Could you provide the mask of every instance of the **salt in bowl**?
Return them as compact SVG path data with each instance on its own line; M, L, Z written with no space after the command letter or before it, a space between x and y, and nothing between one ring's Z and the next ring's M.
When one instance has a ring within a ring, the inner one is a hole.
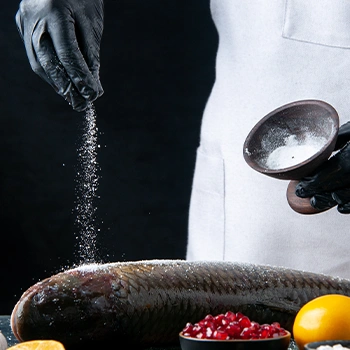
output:
M339 119L337 111L329 104L323 101L317 100L301 100L284 105L271 112L261 119L252 129L246 138L243 147L243 152L244 158L248 165L257 171L268 176L280 179L298 180L309 174L330 157L334 149L339 129ZM280 153L281 160L286 161L287 156L293 157L292 150L297 151L299 146L300 152L304 157L298 161L297 156L288 166L288 163L278 165L275 159L275 166L271 167L269 161L273 153L283 150L288 153ZM308 154L312 145L314 152ZM306 153L306 146L308 150Z

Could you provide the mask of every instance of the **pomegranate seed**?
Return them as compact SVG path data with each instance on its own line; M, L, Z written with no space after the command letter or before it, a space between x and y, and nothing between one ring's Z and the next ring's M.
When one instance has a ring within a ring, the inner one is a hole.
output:
M250 328L246 327L247 328L244 328L240 334L240 339L250 339L252 335L252 330Z
M250 319L246 316L242 316L239 320L239 324L241 327L242 328L250 327L251 325Z
M259 331L259 337L260 339L264 339L268 338L269 334L268 330L264 329L263 329Z
M218 330L214 331L213 337L216 339L221 340L227 340L228 338L228 336L226 332L222 330Z
M204 319L207 320L213 321L214 317L213 315L209 314L207 315L206 315Z
M206 329L205 335L206 333L206 338L208 339L212 338L214 331L212 328L208 327Z
M227 311L225 314L225 317L230 321L228 322L232 322L236 320L236 314L231 311Z
M281 328L280 327L279 334L280 336L284 336L288 333L287 332L285 329Z
M214 323L218 326L223 325L221 324L225 324L225 318L224 314L220 314L214 317Z
M260 326L260 324L254 321L252 321L251 324L251 326L250 326L252 329L253 330L256 332L259 330Z
M273 322L272 324L275 328L280 329L281 328L280 323L276 322Z
M230 338L233 339L238 338L241 332L241 329L238 324L234 324L232 321L226 328L226 331Z
M190 323L187 323L185 327L183 329L183 333L187 333L191 332L191 331L193 327L194 326Z
M244 316L244 314L240 312L237 312L236 315L237 320L238 320Z
M199 332L196 336L196 338L201 339L205 339L205 335L201 332Z

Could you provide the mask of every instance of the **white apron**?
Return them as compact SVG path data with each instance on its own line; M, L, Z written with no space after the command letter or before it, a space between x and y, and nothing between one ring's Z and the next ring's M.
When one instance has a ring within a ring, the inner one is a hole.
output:
M201 140L197 155L190 209L187 260L225 260L277 265L350 278L350 215L339 214L335 208L316 215L304 215L294 212L289 206L286 199L287 180L279 180L260 174L248 166L243 157L243 144L248 133L257 122L268 113L283 104L302 99L319 99L330 103L338 112L341 125L350 119L350 0L211 0L212 15L219 34L219 44L216 66L216 80L204 113L201 130Z

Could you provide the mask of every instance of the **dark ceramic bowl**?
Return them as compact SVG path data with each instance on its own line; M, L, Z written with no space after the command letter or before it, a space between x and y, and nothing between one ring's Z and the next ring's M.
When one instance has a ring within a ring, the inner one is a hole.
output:
M321 346L327 346L327 345L332 347L335 345L339 344L346 348L349 348L350 350L350 340L327 340L329 341L325 341L313 342L309 343L304 346L304 350L312 350L316 349Z
M243 153L246 163L255 170L261 173L275 178L293 180L297 180L309 174L314 170L322 163L327 160L334 150L339 128L339 118L336 110L326 102L317 100L301 100L284 105L271 112L263 118L255 125L246 138L243 148ZM280 169L269 169L266 164L266 160L271 153L277 148L285 145L286 139L289 136L295 137L299 143L311 136L324 142L315 154L295 165Z
M291 334L288 331L288 334L282 337L265 339L253 340L222 340L200 339L192 338L183 336L180 332L179 336L181 348L183 350L287 350L289 346L291 338Z

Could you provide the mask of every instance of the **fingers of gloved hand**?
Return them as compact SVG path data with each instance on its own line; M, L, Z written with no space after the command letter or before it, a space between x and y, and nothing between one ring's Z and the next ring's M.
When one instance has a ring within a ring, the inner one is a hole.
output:
M295 188L295 194L299 197L303 198L307 198L311 197L316 194L317 187L314 186L315 178L316 177L306 177L299 181Z
M331 208L337 205L337 203L332 196L332 194L330 193L324 193L322 194L316 194L310 199L310 203L312 207L319 210L323 210Z
M346 203L348 204L338 205L337 209L339 213L344 214L350 214L350 203Z
M49 34L38 28L33 36L33 45L38 64L37 63L36 73L51 85L57 93L63 97L75 110L82 111L86 109L88 104L88 101L78 93L61 63L58 59Z
M35 47L37 47L37 51L40 52L38 49L41 45L43 47L43 51L50 52L47 45L45 45L45 40L43 40L45 34L46 26L46 21L35 18L24 18L27 11L28 2L22 1L18 10L15 17L16 25L20 35L24 43L28 59L31 67L33 71L45 81L54 87L56 91L58 90L51 80L49 76L42 67L47 65L45 62L40 62L40 59L45 55L40 55L38 56ZM51 57L46 60L50 61Z
M312 175L304 178L300 181L296 187L296 195L303 198L312 196L317 193L318 194L326 192L333 192L339 189L350 187L350 144L348 144L328 160L321 165Z
M53 45L58 58L76 89L81 96L88 101L93 101L99 97L99 85L98 83L90 71L88 66L79 48L77 39L75 33L75 28L73 23L68 19L64 19L64 23L60 23L62 26L61 30L57 30L57 27L48 27L48 31L52 40Z
M335 150L342 148L349 140L350 142L350 122L348 122L340 126L338 133L337 139L335 147Z
M333 192L332 195L333 199L340 205L344 205L345 204L350 203L350 188L345 188Z
M338 204L337 211L343 214L349 214L350 212L350 188L344 188L346 189L339 190L332 193L332 196L334 199Z
M104 93L104 90L100 80L99 72L99 68L96 69L92 71L92 75L93 75L98 85L98 96L97 98L101 97Z
M96 81L98 85L98 97L103 94L103 90L99 75L100 63L100 45L102 37L103 32L104 14L104 10L103 1L101 0L100 1L96 0L94 10L83 15L88 17L90 24L89 26L86 26L86 18L80 18L80 16L77 17L75 25L76 27L76 33L79 47L82 54L89 69Z

